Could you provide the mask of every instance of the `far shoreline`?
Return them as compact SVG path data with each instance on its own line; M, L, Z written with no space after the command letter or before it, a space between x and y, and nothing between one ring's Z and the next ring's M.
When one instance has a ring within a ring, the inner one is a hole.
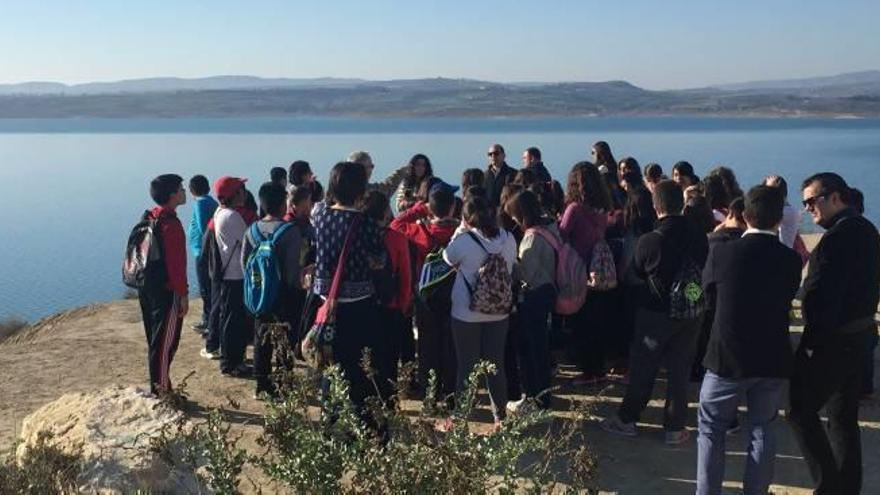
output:
M0 117L0 134L318 134L413 134L490 133L494 134L527 133L652 132L659 133L686 132L717 132L721 131L754 132L769 130L829 129L842 131L861 130L880 130L880 117L827 116L674 115L561 116L376 116L364 115L252 116L206 116L58 117Z

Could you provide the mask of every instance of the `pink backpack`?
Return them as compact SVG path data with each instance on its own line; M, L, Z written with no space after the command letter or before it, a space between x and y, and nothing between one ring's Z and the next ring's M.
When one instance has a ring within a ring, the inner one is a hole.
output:
M531 232L539 235L549 243L556 253L556 281L557 295L555 307L555 312L561 315L573 315L583 306L587 293L587 269L583 260L570 244L564 242L557 236L544 228L529 228L526 232Z

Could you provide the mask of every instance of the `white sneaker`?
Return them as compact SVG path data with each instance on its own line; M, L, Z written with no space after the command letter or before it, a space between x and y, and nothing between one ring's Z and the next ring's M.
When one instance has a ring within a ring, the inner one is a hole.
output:
M665 434L665 445L677 445L682 444L686 442L690 439L690 432L686 429L678 431L667 431Z
M203 358L207 359L216 360L220 359L220 357L219 353L215 352L209 352L206 348L202 348L200 352L200 356Z
M518 414L528 414L536 410L535 403L528 401L525 397L517 401L508 401L506 408L508 412L515 415Z
M613 414L613 415L604 419L600 424L601 428L606 431L617 435L633 437L637 435L637 432L635 423L626 423L621 420L617 414Z
M507 402L506 407L507 411L511 413L515 413L525 402L525 397L526 396L522 395L520 400L512 400Z

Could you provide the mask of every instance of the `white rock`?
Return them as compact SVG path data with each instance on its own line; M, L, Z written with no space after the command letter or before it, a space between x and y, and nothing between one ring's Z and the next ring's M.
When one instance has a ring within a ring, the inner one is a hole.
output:
M23 421L21 437L23 441L16 454L23 455L26 446L33 444L42 430L53 433L52 443L70 453L81 445L84 469L78 480L80 491L87 493L128 493L142 488L153 492L206 493L205 489L188 469L171 469L148 450L152 439L157 437L166 425L174 425L181 420L181 413L169 409L143 391L134 387L112 387L94 394L67 394L37 410Z

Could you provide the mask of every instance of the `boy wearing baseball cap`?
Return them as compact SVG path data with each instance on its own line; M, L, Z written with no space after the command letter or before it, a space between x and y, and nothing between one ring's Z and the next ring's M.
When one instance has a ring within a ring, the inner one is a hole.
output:
M213 186L220 205L213 217L215 237L220 254L220 269L222 278L220 292L220 365L221 373L227 376L240 377L249 375L249 370L244 364L245 351L247 343L246 318L243 295L243 269L241 261L242 244L247 227L246 221L237 210L244 205L246 194L244 185L247 179L225 176L218 179Z

